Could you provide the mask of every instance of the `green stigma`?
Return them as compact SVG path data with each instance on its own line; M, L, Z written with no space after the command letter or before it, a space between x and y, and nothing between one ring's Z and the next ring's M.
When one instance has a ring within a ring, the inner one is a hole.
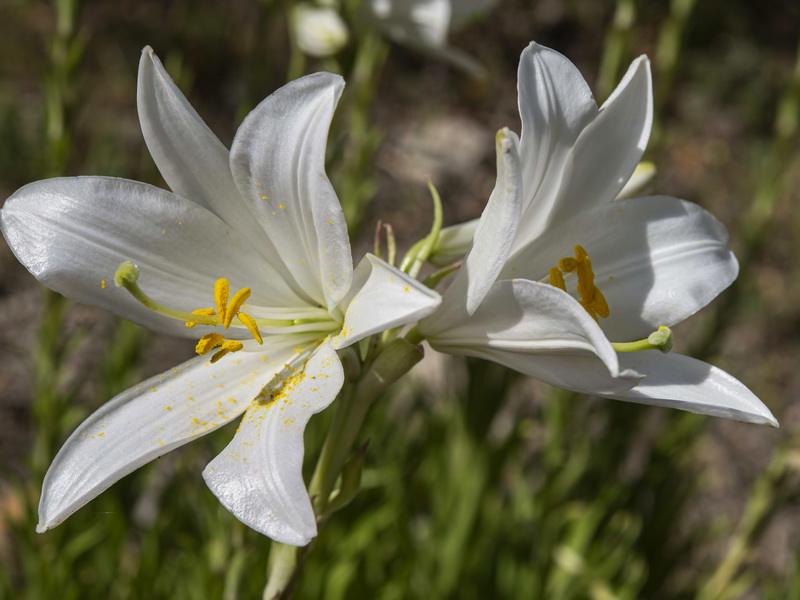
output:
M653 332L645 339L632 342L615 343L615 342L610 343L616 352L630 352L653 349L658 350L666 354L670 352L673 346L673 334L670 328L665 326L660 326L657 331Z
M118 287L127 287L136 284L139 276L139 271L137 266L130 261L125 261L120 264L115 273L114 277L115 285Z

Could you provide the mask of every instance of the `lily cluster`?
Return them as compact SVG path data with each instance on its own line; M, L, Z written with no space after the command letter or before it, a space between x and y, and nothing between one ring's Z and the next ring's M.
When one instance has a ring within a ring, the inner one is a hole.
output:
M463 257L459 270L442 295L415 279L419 269L399 268L369 253L354 269L343 212L323 166L328 129L344 84L340 77L322 72L293 81L267 98L244 119L229 151L196 114L149 47L144 50L139 69L138 110L147 147L172 192L134 181L102 177L57 178L28 184L7 200L0 215L3 234L16 256L38 280L59 293L101 307L157 331L198 339L198 356L115 397L86 420L65 443L44 479L38 531L51 529L132 470L243 415L232 441L202 472L208 487L237 518L265 535L287 544L306 545L316 534L320 503L310 497L302 476L304 428L311 417L335 401L347 379L341 356L349 350L364 367L410 324L406 339L416 345L425 338L436 351L486 358L556 386L591 394L778 426L770 411L740 382L714 366L670 352L671 327L703 307L733 281L739 271L723 226L699 206L663 195L627 200L652 124L651 78L647 57L636 59L611 97L599 109L577 68L556 52L533 43L522 54L518 75L522 138L504 128L496 137L498 180L480 220L425 238L431 262Z

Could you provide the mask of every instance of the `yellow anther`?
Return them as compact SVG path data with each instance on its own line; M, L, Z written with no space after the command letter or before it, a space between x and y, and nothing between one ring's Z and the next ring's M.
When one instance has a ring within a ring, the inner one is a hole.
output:
M203 316L214 316L216 313L213 308L208 308L204 309L200 309L192 311L192 314ZM185 323L186 327L191 328L195 327L198 323L191 321L186 321Z
M565 257L558 260L558 268L562 271L566 273L572 273L578 267L578 262L575 258L571 257Z
M229 328L233 319L237 314L244 303L249 297L251 293L251 288L242 288L236 293L227 305L223 321L223 325L226 329Z
M574 247L577 261L578 292L582 299L587 302L591 302L593 297L595 288L594 283L594 275L592 267L591 260L586 252L579 244Z
M226 340L223 336L217 333L210 333L203 336L198 342L195 349L197 354L204 355L211 351L214 348L225 344Z
M599 317L606 318L610 315L610 309L604 296L594 283L595 278L590 257L584 248L580 245L574 245L575 257L566 257L559 259L557 268L550 268L550 284L566 291L566 286L561 272L568 273L576 272L578 280L577 291L580 298L579 302L587 312L597 322Z
M216 306L216 310L220 320L223 324L226 320L226 311L229 298L230 286L228 280L224 278L220 278L215 282L214 291L214 297Z
M262 337L258 329L258 327L254 319L248 313L238 312L237 317L242 324L248 329L254 338L259 344L263 343Z
M608 318L610 314L610 310L606 300L603 294L598 288L594 287L594 292L591 303L592 307L600 317L604 318Z
M236 352L242 349L244 345L240 342L235 340L229 340L224 342L219 350L213 355L211 359L211 363L214 363L227 354L232 352Z
M553 267L550 270L549 284L553 286L558 288L566 292L567 291L565 282L562 274L558 267Z

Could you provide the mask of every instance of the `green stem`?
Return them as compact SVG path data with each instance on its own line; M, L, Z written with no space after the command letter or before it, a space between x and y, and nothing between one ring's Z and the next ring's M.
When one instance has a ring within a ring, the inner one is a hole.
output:
M298 556L303 549L273 541L270 550L268 565L268 581L262 596L262 600L283 600L289 598L299 573L298 566Z
M328 515L326 510L337 480L348 458L366 417L369 407L381 396L388 386L405 374L423 357L418 347L401 338L393 341L381 351L359 379L347 383L340 394L337 410L320 454L309 488L309 493L321 528ZM264 600L287 599L298 576L308 549L301 549L274 543L268 569L268 583L264 593Z

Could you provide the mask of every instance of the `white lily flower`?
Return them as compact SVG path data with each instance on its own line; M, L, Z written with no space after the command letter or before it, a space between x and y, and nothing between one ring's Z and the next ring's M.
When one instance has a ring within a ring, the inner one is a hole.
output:
M436 350L490 359L559 387L635 402L679 408L695 412L778 426L774 417L755 395L729 374L693 358L659 352L671 349L670 328L707 304L736 278L739 264L727 246L727 231L712 215L692 203L662 196L626 200L618 198L642 157L652 125L652 93L648 58L637 58L611 97L599 109L578 69L559 53L533 43L522 54L519 71L519 100L522 123L522 140L506 130L498 135L498 182L475 232L473 244L455 280L445 293L441 309L420 323L419 330Z
M293 6L290 20L297 45L307 55L320 58L334 55L346 45L349 39L349 32L347 26L336 8L332 6L320 6L309 3L300 3Z
M287 544L304 545L316 535L315 516L302 478L303 432L309 417L332 403L343 383L343 369L335 351L369 335L420 318L439 305L438 295L378 258L368 255L354 273L344 215L323 167L330 120L344 85L339 76L320 72L295 81L272 94L247 116L236 135L230 153L194 111L149 47L144 50L139 68L138 109L146 143L172 193L135 181L102 177L57 178L28 184L8 199L0 215L3 233L18 259L45 285L80 302L94 304L153 329L200 339L198 353L218 348L213 357L199 356L117 396L88 418L65 443L45 477L39 512L39 531L49 530L132 470L245 414L230 445L204 470L204 479L226 508L253 529ZM249 287L228 297L228 283Z
M447 43L448 32L452 28L456 28L477 16L489 11L496 4L496 0L366 0L363 5L363 11L367 20L393 41L442 58L469 73L480 76L484 73L483 67L472 57Z

